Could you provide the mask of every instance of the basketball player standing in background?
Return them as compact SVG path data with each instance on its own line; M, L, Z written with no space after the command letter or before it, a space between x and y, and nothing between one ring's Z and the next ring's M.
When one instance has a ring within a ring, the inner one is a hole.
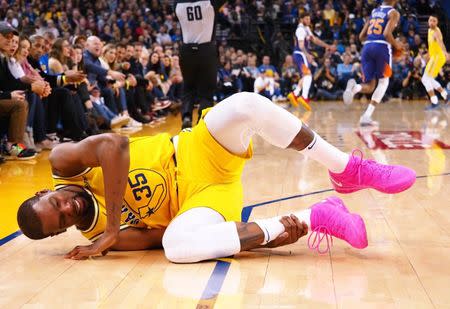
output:
M400 14L394 7L397 1L395 0L385 0L381 5L373 10L371 14L359 36L360 40L364 45L361 55L361 60L363 75L363 83L358 85L354 79L349 80L345 91L343 95L343 100L345 104L350 104L353 100L354 95L360 92L368 94L372 93L371 101L367 109L361 117L359 122L361 126L375 126L379 123L371 119L376 106L382 101L389 84L389 79L392 74L392 47L397 55L402 53L402 44L394 38L393 32L397 25L400 19Z
M213 106L213 96L217 80L217 54L215 40L215 33L216 15L221 6L227 1L223 0L207 0L201 1L175 0L175 12L181 26L183 44L180 49L180 66L184 80L184 92L182 110L182 128L192 127L192 116L194 103L199 103L199 120L203 109Z
M428 46L429 60L426 66L423 76L421 80L430 98L431 104L426 108L429 110L439 107L438 100L434 90L437 90L441 95L444 101L447 101L447 92L439 83L436 78L444 65L449 58L445 45L443 41L442 34L438 26L438 18L434 15L430 15L428 22L429 27L428 32Z

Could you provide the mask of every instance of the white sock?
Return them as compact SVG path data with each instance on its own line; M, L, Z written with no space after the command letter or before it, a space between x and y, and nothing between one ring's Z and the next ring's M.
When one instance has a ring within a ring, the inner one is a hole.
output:
M430 100L432 104L438 104L438 99L436 95L432 95L434 96L431 96Z
M353 95L357 94L358 93L362 90L362 86L360 84L356 84L352 89L351 92L352 90Z
M440 93L442 97L444 100L445 102L447 99L447 95L448 95L446 90L444 88Z
M264 245L273 240L283 233L285 230L284 225L280 222L281 216L274 217L265 219L255 220L254 222L260 227L264 234L264 241L260 244ZM299 211L292 213L297 216L300 222L305 222L309 227L311 226L310 217L311 213L311 209L308 209Z
M302 97L306 99L308 98L310 88L312 81L312 75L308 74L303 77L303 84Z
M316 132L313 141L304 149L299 152L314 160L324 165L329 170L334 173L340 173L344 171L349 161L349 155L341 151L321 138Z
M375 109L375 105L371 104L370 103L367 109L363 115L364 118L371 118L372 115Z
M295 91L293 91L295 96L298 97L300 95L301 87L298 87L298 86L293 90Z

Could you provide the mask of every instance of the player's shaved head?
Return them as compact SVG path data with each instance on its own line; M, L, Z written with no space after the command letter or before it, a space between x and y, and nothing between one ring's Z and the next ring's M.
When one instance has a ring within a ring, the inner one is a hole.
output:
M43 232L42 223L39 217L33 207L33 205L39 201L39 196L33 196L23 202L20 206L18 210L17 216L17 220L19 227L23 234L29 238L34 240L41 239L47 237Z

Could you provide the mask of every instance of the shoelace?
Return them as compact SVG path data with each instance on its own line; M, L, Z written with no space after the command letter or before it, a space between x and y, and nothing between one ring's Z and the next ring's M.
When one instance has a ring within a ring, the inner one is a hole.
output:
M326 227L322 225L321 226L317 226L313 231L308 238L308 245L309 249L313 250L319 253L320 254L325 254L329 252L333 243L333 238ZM320 245L324 238L325 240L326 238L326 249L322 251L320 248ZM331 241L331 245L330 247L330 243Z
M377 168L376 170L381 172L381 177L388 177L390 176L393 169L393 167L391 166L387 166L378 164L376 161L372 160L364 160L363 156L363 152L359 149L354 149L352 152L352 156L359 158L358 167L358 184L361 184L361 167L362 167L366 165L377 164Z

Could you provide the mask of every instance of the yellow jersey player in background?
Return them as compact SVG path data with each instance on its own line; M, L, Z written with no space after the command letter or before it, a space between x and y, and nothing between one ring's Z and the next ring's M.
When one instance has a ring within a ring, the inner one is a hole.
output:
M449 57L444 44L442 34L438 26L438 17L431 15L428 21L429 28L428 33L428 39L429 59L422 78L422 82L430 98L431 104L426 108L429 110L439 107L437 95L436 97L434 90L438 90L445 102L447 99L447 92L435 79L446 62Z

